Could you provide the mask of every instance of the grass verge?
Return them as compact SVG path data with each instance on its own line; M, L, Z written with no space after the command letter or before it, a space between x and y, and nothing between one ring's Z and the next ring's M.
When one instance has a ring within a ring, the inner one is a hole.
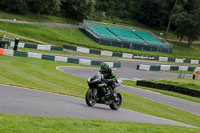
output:
M82 97L85 92L87 88L87 84L84 79L67 74L64 73L57 70L56 69L57 66L83 66L81 65L72 64L61 62L55 62L37 59L17 57L1 56L0 57L1 62L0 65L0 83L4 84L20 86L47 91L59 93L76 96Z
M141 86L137 86L136 83L136 81L126 80L124 80L123 83L125 85L135 87L144 89L149 90L156 92L157 92L168 95L180 98L187 100L189 100L195 102L200 103L200 98L193 97L177 93L164 90L162 90L151 88Z
M174 132L179 133L187 132L194 133L200 132L200 129L182 127L165 125L161 125L147 124L141 123L123 122L105 121L101 120L87 119L82 119L63 117L50 117L34 116L24 115L6 114L0 113L0 132L5 132L26 133L33 133L37 132L48 133L59 133L64 133L68 132L72 133L77 132L87 133L92 132L100 133L105 132L111 132L120 133L125 132L146 133L159 132L166 133L170 133Z
M184 78L186 79L178 78L166 78L162 79L154 79L150 80L150 81L158 83L169 84L179 86L186 87L191 89L200 91L200 79L194 80L190 78Z
M161 71L164 72L175 73L179 74L181 72L179 71L172 71L168 70L170 71ZM191 79L192 77L193 71L187 71L183 73L187 74L191 74ZM198 66L198 65L197 64L197 66Z
M79 21L74 19L67 18L54 16L46 15L40 15L39 17L35 14L30 13L24 14L22 15L8 12L2 11L0 11L0 14L1 18L6 19L10 19L14 20L13 19L25 21L38 22L44 22L59 23L71 23L76 24L74 23L79 23Z
M81 66L79 65L72 64L60 62L55 62L37 59L18 57L0 56L1 63L0 64L0 84L7 84L19 86L47 91L58 93L75 96L80 97L84 97L85 93L88 89L86 80L72 75L61 72L55 69L58 66L70 66L72 65L77 66ZM134 95L125 92L121 92L123 96L123 102L122 107L144 113L177 121L200 127L200 117L190 113L173 108L153 101Z

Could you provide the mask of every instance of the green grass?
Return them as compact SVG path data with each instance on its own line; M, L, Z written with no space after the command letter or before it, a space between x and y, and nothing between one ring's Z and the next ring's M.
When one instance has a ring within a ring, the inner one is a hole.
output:
M26 43L35 44L39 44L37 41L36 39L36 41L32 39L26 38L16 34L16 35L11 34L6 32L7 37L8 36L12 38L19 38L21 43ZM5 34L5 32L0 31L0 39L2 39L4 34ZM1 28L1 24L0 26ZM10 39L9 41L11 41Z
M183 87L186 87L191 89L200 91L200 79L194 80L191 78L186 78L184 79L180 78L166 78L162 79L155 79L149 80L157 83L169 84Z
M73 65L77 66L78 65L60 62L56 62L37 59L18 57L0 56L1 63L0 64L0 84L6 84L19 86L47 91L58 93L75 96L80 97L84 97L86 92L88 88L86 80L72 75L61 72L55 69L58 66L69 66ZM123 96L123 102L122 107L144 113L177 121L189 124L200 127L200 117L190 113L183 111L149 100L129 93L121 92Z
M186 44L174 43L172 44L176 44L174 46L172 55L175 57L188 58L194 59L198 59L200 58L200 54L199 49L200 51L200 45L196 44L198 45L194 45L194 43L189 49Z
M23 15L19 14L12 13L1 11L0 12L0 18L7 19L13 19L25 21L38 22L44 22L59 23L70 23L75 24L80 22L80 21L73 19L61 17L46 15L41 15L38 17L37 15L29 13Z
M189 100L195 102L200 103L200 98L193 97L177 93L164 90L162 90L151 88L141 86L137 86L136 83L136 81L126 80L124 80L123 83L125 85L139 88L146 89L151 91L158 92L163 94L172 96L180 98L187 100Z
M164 70L166 71L161 71L164 72L175 73L180 74L180 71L172 71L168 70L170 71ZM187 74L191 74L191 79L192 77L193 71L186 71L183 73ZM199 66L200 64L196 64L196 66Z
M85 80L81 78L77 77L61 72L57 70L56 69L57 66L70 66L68 65L78 66L75 64L70 64L62 62L54 62L43 60L33 59L29 58L11 57L13 58L6 56L0 56L1 63L0 64L0 83L5 84L28 87L29 88L37 89L54 92L59 93L76 96L83 97L83 95L87 89L87 84Z
M69 39L70 39L69 41L77 39L78 40L74 35L73 39L70 35L71 31L72 32L76 34L81 33L78 29L71 28L67 29L59 29L54 27L42 26L38 25L24 24L8 23L7 31L17 34L27 37L31 38L48 43L59 46L62 46L63 42L64 43ZM4 30L5 22L0 22L0 29Z
M34 116L24 115L6 114L0 113L0 132L13 133L33 133L37 132L48 133L67 133L65 132L74 133L91 133L95 132L98 133L107 132L124 133L128 132L135 133L155 133L153 132L160 133L173 133L171 132L181 133L185 132L189 133L195 133L200 132L200 128L190 128L174 126L164 125L146 124L142 123L122 122L107 121L90 119L82 119L63 117L50 117Z

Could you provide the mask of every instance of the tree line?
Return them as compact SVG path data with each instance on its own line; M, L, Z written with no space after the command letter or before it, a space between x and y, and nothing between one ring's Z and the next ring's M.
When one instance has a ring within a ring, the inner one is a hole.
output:
M140 22L148 26L162 28L166 28L166 36L169 29L173 29L181 41L184 37L188 37L188 46L192 45L192 41L197 40L200 35L200 0L138 0L78 0L0 0L0 9L3 10L17 13L21 14L30 13L30 12L38 15L43 14L47 14L59 16L68 17L81 20L93 17L95 18L114 17L123 19L127 19Z

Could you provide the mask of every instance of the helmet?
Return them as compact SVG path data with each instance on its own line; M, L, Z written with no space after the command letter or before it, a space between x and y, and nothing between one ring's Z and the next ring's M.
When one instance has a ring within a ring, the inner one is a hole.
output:
M104 63L101 63L101 71L104 72L108 72L109 68L110 68L108 64Z

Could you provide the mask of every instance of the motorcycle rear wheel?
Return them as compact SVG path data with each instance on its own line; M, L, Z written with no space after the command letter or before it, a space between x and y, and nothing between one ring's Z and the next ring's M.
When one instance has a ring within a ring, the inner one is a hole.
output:
M92 106L91 107L95 105L96 104L96 100L93 96L93 94L92 96L93 92L92 89L88 89L87 94L86 92L85 100L88 106Z

